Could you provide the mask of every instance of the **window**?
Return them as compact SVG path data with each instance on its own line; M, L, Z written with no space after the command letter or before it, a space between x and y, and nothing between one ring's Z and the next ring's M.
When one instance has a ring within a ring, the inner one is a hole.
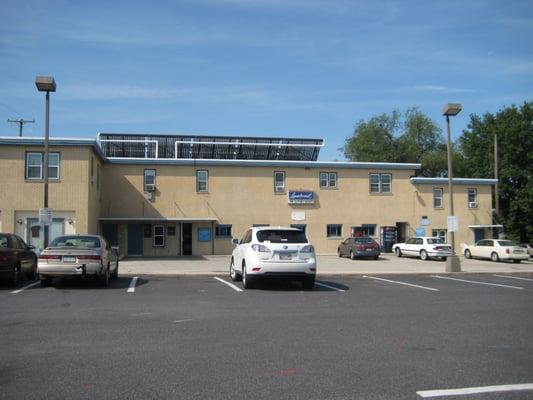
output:
M285 190L285 172L283 171L275 171L274 174L274 192L278 193L279 192L284 192Z
M433 229L432 232L432 237L436 237L440 239L445 243L446 241L447 230L445 229Z
M154 169L145 169L144 172L144 191L146 192L150 192L154 190L155 189L156 179L156 170Z
M477 208L477 189L473 188L469 188L468 191L468 207L471 208Z
M337 173L335 172L320 172L319 176L320 186L322 188L336 188L337 186Z
M268 224L254 224L251 226L256 227L266 227L271 225Z
M217 225L215 228L215 236L218 237L230 237L232 236L231 231L232 225L227 225L220 224L222 225Z
M290 226L291 228L295 228L301 230L302 232L306 233L306 224L291 224Z
M434 208L443 208L443 189L441 188L434 188L433 191L433 204Z
M363 224L362 226L362 230L365 236L375 236L376 225L374 224Z
M330 238L338 238L342 237L342 225L338 224L328 224L327 227L327 237Z
M208 192L208 171L206 170L198 170L197 173L197 183L196 188L197 192Z
M369 184L370 186L370 193L391 193L392 191L391 187L392 181L392 175L389 173L376 173L374 174L370 174Z
M165 245L165 226L163 225L154 225L153 228L153 247L164 247Z
M27 152L26 155L26 173L25 179L30 180L39 180L44 179L43 172L43 162L44 152ZM50 152L48 155L48 178L53 180L55 179L59 179L60 175L60 153L54 152Z

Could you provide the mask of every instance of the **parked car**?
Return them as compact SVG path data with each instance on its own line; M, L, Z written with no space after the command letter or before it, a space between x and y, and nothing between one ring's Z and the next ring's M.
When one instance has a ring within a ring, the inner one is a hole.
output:
M453 255L451 246L443 241L442 239L434 237L415 237L409 239L404 243L397 243L392 246L393 251L397 257L401 257L403 255L408 256L419 257L423 260L427 260L429 258L439 258L444 261L448 257Z
M254 227L247 230L240 241L234 238L233 242L236 246L232 253L230 268L230 276L233 281L241 280L244 288L252 288L261 278L279 278L300 280L307 291L314 287L316 271L316 259L314 247L308 240L304 232L296 228L274 227Z
M363 258L361 257L369 258L378 259L380 255L380 247L378 243L373 239L369 237L351 237L346 239L338 246L337 253L339 257L348 256L353 260L357 258Z
M42 286L49 286L54 277L67 277L96 278L100 280L103 286L107 286L110 278L115 280L118 276L118 269L119 265L118 256L118 252L110 247L106 239L101 236L95 235L68 235L56 237L41 253L38 260L38 270Z
M28 246L25 241L15 234L5 233L0 233L0 277L8 279L13 286L17 285L21 279L25 276L29 279L35 279L37 270L37 259L32 246Z
M529 244L531 243L527 244L521 244L518 246L525 248L527 253L529 256L529 257L533 258L533 244Z
M525 249L508 240L488 239L483 239L472 245L462 244L462 248L465 258L471 258L475 257L480 258L489 258L495 262L502 260L513 260L514 263L519 263L523 260L527 260L529 257Z

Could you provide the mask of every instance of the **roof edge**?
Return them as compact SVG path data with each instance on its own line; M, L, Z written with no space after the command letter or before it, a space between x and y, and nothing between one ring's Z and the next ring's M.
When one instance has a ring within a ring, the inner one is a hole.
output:
M466 185L494 185L498 183L498 179L473 178L453 178L453 184ZM411 177L410 180L412 184L445 184L449 182L449 178L435 177Z

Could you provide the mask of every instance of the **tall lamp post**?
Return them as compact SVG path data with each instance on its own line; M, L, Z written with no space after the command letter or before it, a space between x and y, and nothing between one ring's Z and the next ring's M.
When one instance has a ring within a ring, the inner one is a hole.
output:
M48 175L49 129L49 112L50 92L56 92L56 84L53 77L37 76L35 82L38 91L46 92L45 121L44 160L43 164L44 192L44 208L48 208ZM49 231L49 226L45 224L44 229L44 248L48 247Z
M448 230L450 234L452 251L452 256L447 258L446 263L446 272L460 272L461 270L460 260L455 251L455 231L457 230L458 226L457 220L454 215L453 190L453 173L452 150L450 122L450 116L456 116L462 109L461 104L453 103L447 103L443 110L443 115L446 116L447 128L447 148L448 170L449 193L450 199L450 213L448 217Z

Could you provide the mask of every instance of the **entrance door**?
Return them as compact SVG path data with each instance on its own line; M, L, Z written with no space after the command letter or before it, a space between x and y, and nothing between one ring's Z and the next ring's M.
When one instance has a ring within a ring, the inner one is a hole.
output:
M183 255L192 255L192 224L190 223L183 223L182 226L182 241Z
M33 245L37 250L42 251L44 246L44 226L40 226L38 218L27 218L27 231L26 235L27 239L26 241L28 245ZM64 235L64 218L54 218L51 225L49 227L49 243L58 236Z
M128 224L128 255L133 256L143 256L143 224Z
M474 243L476 243L481 240L483 240L485 236L484 233L484 229L474 229Z
M405 222L398 222L396 223L397 233L397 243L403 243L406 241L407 237L407 223Z
M118 246L118 225L116 224L103 224L102 227L102 236L107 239L110 245L113 246Z

